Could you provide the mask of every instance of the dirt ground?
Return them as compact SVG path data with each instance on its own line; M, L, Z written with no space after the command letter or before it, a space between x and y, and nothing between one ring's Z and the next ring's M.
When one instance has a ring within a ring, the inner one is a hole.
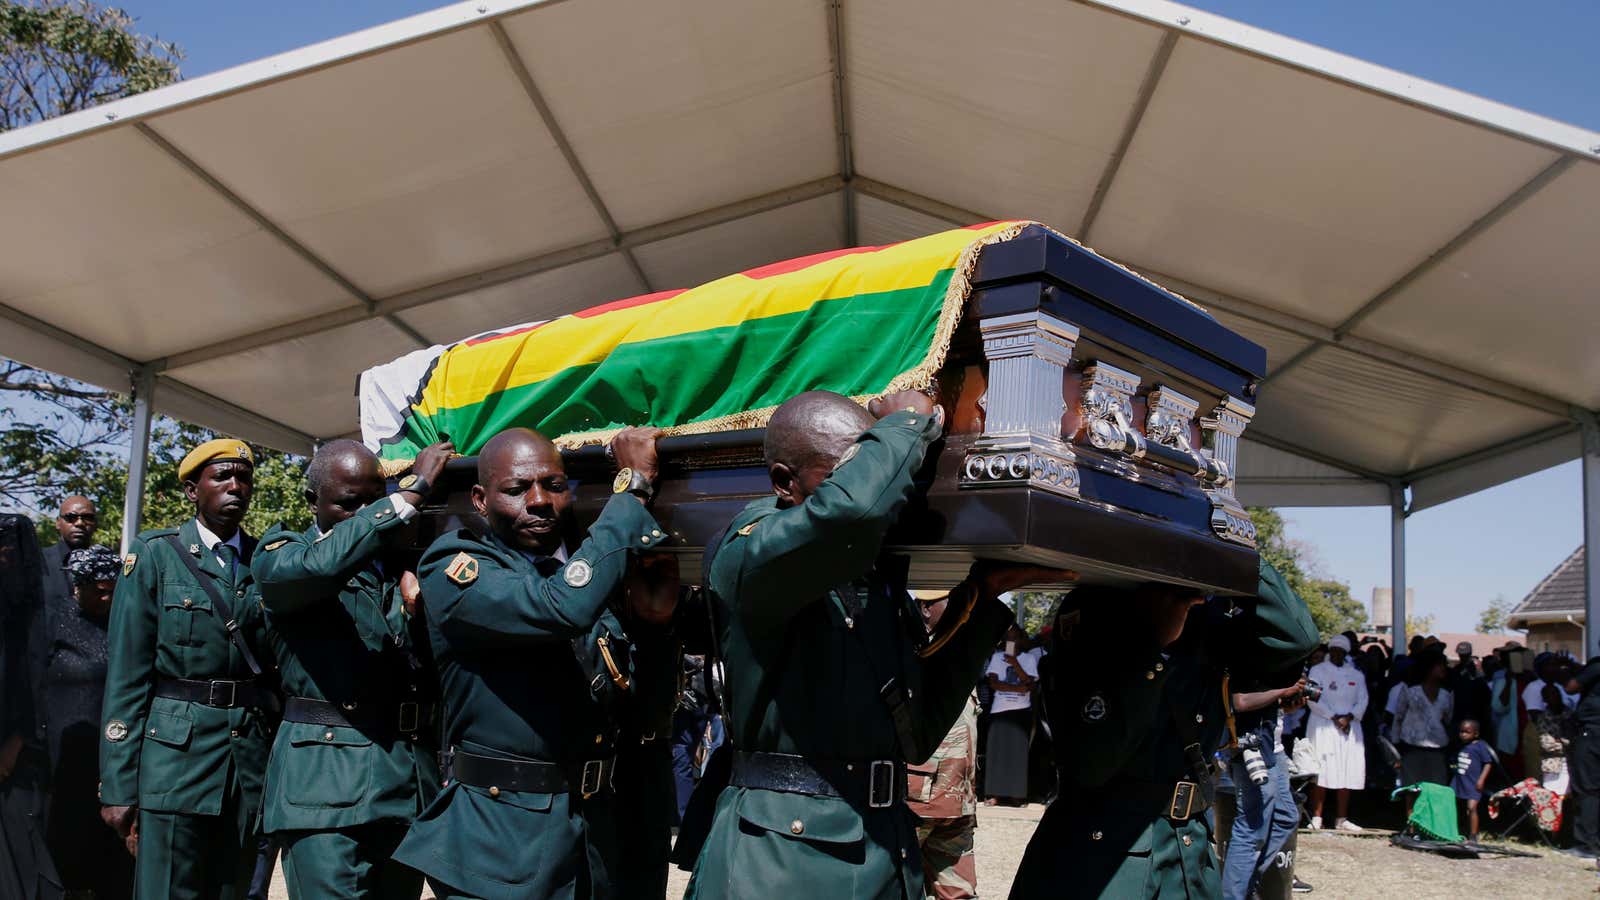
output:
M1542 854L1539 858L1488 858L1476 860L1453 860L1434 854L1399 849L1388 844L1388 832L1371 831L1359 836L1323 832L1299 834L1296 873L1315 887L1313 897L1359 900L1453 900L1460 897L1489 898L1527 897L1543 899L1595 897L1600 881L1595 865L1520 842L1512 847ZM1005 898L1025 847L1044 809L1040 805L1018 808L980 808L980 823L976 840L980 896L991 898ZM678 899L686 886L689 875L673 869L667 896ZM272 900L288 900L280 878L274 885Z

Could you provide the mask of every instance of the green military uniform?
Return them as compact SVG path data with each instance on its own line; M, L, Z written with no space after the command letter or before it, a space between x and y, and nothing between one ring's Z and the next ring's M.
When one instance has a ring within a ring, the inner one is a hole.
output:
M439 668L444 707L444 737L451 764L443 792L418 818L395 857L426 874L443 897L524 898L610 896L619 861L617 802L612 790L617 738L617 704L625 701L598 652L603 636L613 662L633 687L675 678L672 669L654 673L629 664L633 644L624 633L597 628L617 599L631 550L651 550L667 538L636 498L613 496L566 564L534 560L490 534L481 537L464 530L442 536L426 552L420 565L430 642Z
M1308 609L1269 565L1262 564L1258 599L1243 602L1237 615L1223 615L1212 603L1191 610L1182 637L1166 651L1134 636L1125 593L1109 588L1083 587L1067 595L1054 627L1050 675L1043 687L1044 706L1051 725L1060 782L1059 797L1047 810L1026 851L1011 893L1012 898L1105 897L1220 898L1220 871L1206 814L1212 786L1206 760L1227 740L1223 682L1229 671L1276 672L1304 660L1318 640Z
M238 565L225 564L192 519L179 529L147 531L131 544L112 604L101 751L101 802L108 806L138 806L139 851L136 866L136 895L143 898L241 898L250 880L256 856L257 815L273 722L259 706L267 701L238 644L230 639L222 612L200 582L203 578L237 619L240 637L261 660L263 619L248 564L257 542L241 533ZM179 554L187 554L199 569L198 579Z
M420 623L407 615L397 587L399 567L385 568L379 558L414 508L392 496L371 504L324 533L314 524L305 534L276 527L265 535L251 567L267 614L268 641L278 662L286 703L284 720L269 761L263 804L263 828L281 842L287 886L296 897L419 897L422 875L390 860L411 822L439 790L435 710L437 683Z
M677 704L681 675L681 644L669 629L637 624L631 629L632 643L630 671L641 674L622 703L618 718L617 771L612 783L618 805L627 811L619 818L618 843L624 850L627 862L614 873L615 896L625 898L663 898L666 894L672 844L672 830L677 818L677 800L671 753L672 716ZM596 631L621 633L621 625L608 611Z
M923 882L914 817L904 804L905 761L922 761L936 749L960 713L997 638L1012 619L1009 609L994 599L980 604L950 642L926 660L916 656L910 633L924 628L901 588L872 571L885 534L914 489L913 478L940 429L933 417L903 410L882 419L856 442L835 470L804 503L780 511L772 497L751 504L737 516L711 564L709 579L725 663L730 739L736 751L732 785L722 793L690 886L690 896L922 898ZM806 766L838 786L838 791L779 789L783 756L803 756ZM902 718L894 716L878 690L891 677L903 690Z

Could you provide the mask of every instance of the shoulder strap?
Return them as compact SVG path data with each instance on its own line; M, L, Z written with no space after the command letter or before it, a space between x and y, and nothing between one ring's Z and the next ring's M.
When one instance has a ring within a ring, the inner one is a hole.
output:
M163 535L212 602L212 611L221 617L229 639L239 651L253 676L260 676L263 671L245 640L231 606L222 593L218 591L207 576L202 572L193 556L184 547L179 536L175 533Z
M914 765L922 762L916 743L909 698L897 675L888 669L884 659L867 644L865 634L866 620L862 619L862 628L849 628L860 644L875 683L879 684L878 693L891 719L904 762ZM860 598L857 585L852 581L833 588L852 618L860 617L865 605ZM892 599L889 594L896 589L887 583L868 577L868 591L882 591L886 602Z

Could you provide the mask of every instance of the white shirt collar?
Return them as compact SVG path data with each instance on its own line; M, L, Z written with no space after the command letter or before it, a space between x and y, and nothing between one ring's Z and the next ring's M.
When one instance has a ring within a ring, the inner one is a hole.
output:
M199 537L206 548L214 552L218 543L224 543L231 546L242 554L241 531L237 530L230 539L224 541L205 526L198 516L195 520Z

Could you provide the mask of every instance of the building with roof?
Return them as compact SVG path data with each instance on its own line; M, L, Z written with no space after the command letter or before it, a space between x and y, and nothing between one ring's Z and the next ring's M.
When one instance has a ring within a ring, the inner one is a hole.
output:
M1508 616L1507 628L1527 630L1526 646L1536 651L1566 651L1580 659L1584 658L1586 555L1581 545L1537 585L1528 594Z

